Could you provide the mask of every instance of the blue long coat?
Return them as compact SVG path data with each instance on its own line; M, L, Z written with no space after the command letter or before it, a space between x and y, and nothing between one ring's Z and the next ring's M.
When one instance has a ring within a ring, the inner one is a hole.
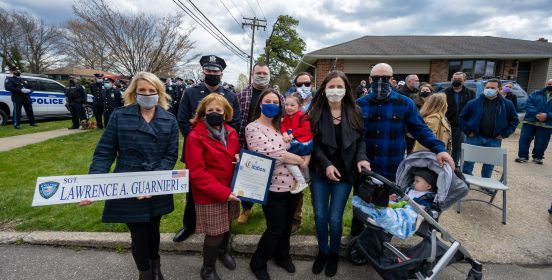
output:
M139 111L139 105L134 104L116 109L113 113L106 129L96 147L89 173L94 174L108 173L113 163L117 159L113 173L164 170L173 170L178 156L178 149L179 131L177 122L174 116L160 107L156 106L154 118L148 123L144 120ZM105 204L102 221L118 223L149 222L151 216L159 216L172 212L174 208L173 195L163 195L141 200L134 198L107 200Z

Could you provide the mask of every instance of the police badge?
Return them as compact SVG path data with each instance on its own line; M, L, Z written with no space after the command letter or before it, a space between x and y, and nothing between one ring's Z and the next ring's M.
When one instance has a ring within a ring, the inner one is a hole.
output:
M39 185L39 192L42 197L46 199L48 199L52 197L56 192L58 190L59 184L58 182L44 182Z

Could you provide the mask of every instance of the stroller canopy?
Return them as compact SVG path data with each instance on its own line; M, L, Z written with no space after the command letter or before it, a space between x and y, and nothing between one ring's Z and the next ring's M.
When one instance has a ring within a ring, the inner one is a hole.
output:
M410 171L414 167L427 167L438 175L437 182L438 190L434 202L443 210L449 207L467 195L468 191L468 187L465 181L452 171L449 165L446 162L441 168L438 164L435 153L428 151L420 151L408 155L400 164L396 173L396 184L402 188L404 192L407 187L411 186L414 177Z

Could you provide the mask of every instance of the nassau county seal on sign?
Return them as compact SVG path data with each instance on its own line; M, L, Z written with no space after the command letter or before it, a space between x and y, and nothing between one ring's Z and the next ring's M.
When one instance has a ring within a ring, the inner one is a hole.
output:
M53 182L49 181L51 182L45 182L40 184L39 187L39 192L42 197L46 199L48 199L54 195L58 189L58 188L60 184L57 182Z

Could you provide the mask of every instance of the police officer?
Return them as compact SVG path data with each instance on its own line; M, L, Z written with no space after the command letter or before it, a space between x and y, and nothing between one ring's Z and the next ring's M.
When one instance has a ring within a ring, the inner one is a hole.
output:
M114 79L105 77L103 86L104 86L103 96L104 102L103 110L104 109L103 115L106 128L110 117L113 111L117 108L123 106L123 103L121 91L114 86Z
M193 87L195 85L195 81L191 79L186 79L185 82L186 86L185 84L185 88Z
M182 78L178 77L176 79L176 85L172 88L174 88L174 93L175 99L173 99L172 104L173 109L174 107L175 117L177 113L178 115L178 110L180 102L186 88L186 84L182 83L185 81Z
M175 108L174 103L177 98L176 99L176 94L175 87L172 83L172 79L170 78L160 77L160 79L164 84L165 82L165 90L167 94L167 95L171 97L171 100L169 101L170 107L168 110L170 112L174 115L176 116L178 112Z
M67 101L67 107L71 113L72 121L72 127L69 127L69 129L79 129L79 119L83 129L87 128L87 120L84 108L84 104L86 100L86 94L85 90L83 86L75 82L75 77L70 75L69 80L69 84L65 91L65 97Z
M90 94L93 95L93 111L97 124L97 128L101 129L104 127L103 124L104 103L103 94L104 89L103 88L103 74L97 73L94 74L95 78L95 82L90 85Z
M223 71L226 66L224 59L214 55L202 56L200 62L205 78L203 83L187 89L179 105L178 118L179 127L185 139L190 131L190 122L200 102L203 98L211 93L217 93L223 95L233 107L233 117L230 125L237 130L239 126L239 106L237 97L235 93L226 89L221 86L221 79L223 75ZM190 191L187 196L183 220L183 227L173 238L173 242L182 242L195 232L196 216L194 204L192 197L192 192ZM181 160L184 161L184 148Z
M29 83L21 78L21 72L17 67L13 66L14 67L10 67L10 71L13 73L13 77L7 77L5 82L5 86L6 90L11 92L11 99L13 103L13 125L15 129L20 129L21 117L21 108L24 107L26 115L29 120L31 126L38 126L35 122L34 114L31 101L30 94L32 91Z

